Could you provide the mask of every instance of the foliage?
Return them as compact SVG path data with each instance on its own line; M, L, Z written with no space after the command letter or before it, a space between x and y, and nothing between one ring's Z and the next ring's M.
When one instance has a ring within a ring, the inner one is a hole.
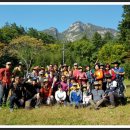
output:
M125 47L123 45L119 44L114 44L108 43L106 44L99 50L98 55L99 60L104 63L110 63L116 60L120 61L124 60L123 59L127 54L126 50L125 52Z
M130 50L130 5L124 5L123 8L123 12L122 17L123 17L121 22L119 23L118 28L120 33L120 37L119 40L123 42L122 43L126 44L125 43L127 44L127 47L128 45Z
M37 38L32 38L28 36L22 36L18 38L12 40L9 47L10 49L10 53L14 55L24 63L26 67L27 71L28 72L32 65L35 61L37 57L38 53L40 53L43 46L43 45L42 41L35 39Z

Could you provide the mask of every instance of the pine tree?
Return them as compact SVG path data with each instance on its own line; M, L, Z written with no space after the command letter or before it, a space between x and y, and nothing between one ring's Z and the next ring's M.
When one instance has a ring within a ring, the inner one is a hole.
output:
M122 42L127 44L128 46L128 42L130 45L130 5L124 5L123 8L123 12L122 16L123 18L121 22L119 23L118 27L120 35L119 41L123 41Z

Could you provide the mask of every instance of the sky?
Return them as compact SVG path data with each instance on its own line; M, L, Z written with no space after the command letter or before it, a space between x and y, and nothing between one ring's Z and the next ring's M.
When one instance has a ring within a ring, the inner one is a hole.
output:
M14 23L15 22L18 26L20 25L27 29L28 28L32 27L40 31L53 27L57 28L59 32L63 32L65 30L73 23L77 21L80 21L84 23L89 23L100 26L104 27L109 28L117 29L119 22L120 21L122 20L122 14L123 12L122 5L0 5L0 27L4 26L6 22L10 23Z

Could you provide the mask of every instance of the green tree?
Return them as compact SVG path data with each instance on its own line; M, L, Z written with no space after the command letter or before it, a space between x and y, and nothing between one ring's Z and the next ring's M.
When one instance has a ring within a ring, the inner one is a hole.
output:
M97 49L100 49L98 48L102 47L103 41L101 35L97 32L95 32L92 38L92 42Z
M110 63L116 60L121 61L121 63L123 59L127 54L126 50L125 52L125 47L123 45L119 44L116 44L109 43L105 44L98 52L98 56L100 62L101 61L103 63Z
M19 59L25 64L27 70L27 74L29 70L36 61L37 57L38 56L39 56L43 47L43 44L41 40L36 40L38 39L27 36L22 36L18 38L12 40L9 46L10 50L10 54L14 55L15 56Z
M120 35L119 41L122 41L122 43L127 43L127 47L129 45L130 48L130 5L124 5L123 8L123 12L122 17L123 17L121 22L119 23L118 27Z

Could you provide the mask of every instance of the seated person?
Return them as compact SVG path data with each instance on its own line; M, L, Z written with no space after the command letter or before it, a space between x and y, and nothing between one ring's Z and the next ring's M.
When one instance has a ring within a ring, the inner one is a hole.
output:
M83 107L87 106L89 104L89 100L92 99L92 95L91 95L89 87L88 88L87 84L85 84L82 86L83 96L83 100L82 98L83 102Z
M11 84L10 86L11 92L10 99L9 97L10 105L9 103L10 111L11 113L14 109L14 104L16 104L18 108L21 107L25 106L24 105L24 101L23 88L20 81L20 77L18 76L16 76L14 80Z
M78 108L82 100L82 90L81 92L80 87L77 86L77 83L74 83L73 85L73 89L70 93L69 100L70 100L70 104L73 105L74 103L76 109L77 108Z
M57 103L60 104L65 104L66 94L66 92L62 90L62 87L59 83L58 88L58 89L55 93L55 98Z
M116 103L117 99L121 99L121 103L123 100L122 99L123 97L120 98L119 87L118 89L117 81L116 80L112 80L112 76L109 74L105 76L107 81L107 85L106 88L107 88L105 92L105 96L110 102L111 106L108 108L114 108L116 106L117 102Z

